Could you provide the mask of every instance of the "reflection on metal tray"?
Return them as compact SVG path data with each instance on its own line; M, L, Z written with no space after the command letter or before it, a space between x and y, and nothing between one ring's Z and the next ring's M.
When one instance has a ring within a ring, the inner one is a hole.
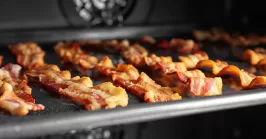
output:
M33 96L36 100L36 102L45 105L45 111L35 112L31 112L28 116L22 117L12 116L8 114L0 114L0 138L5 137L21 137L36 136L61 132L66 132L71 130L88 129L117 124L122 124L160 119L206 112L232 108L256 105L266 103L266 91L262 90L252 90L233 93L226 84L223 88L224 95L220 96L197 98L189 98L179 101L166 102L162 103L149 104L142 102L136 97L130 94L129 95L129 105L125 108L118 108L106 110L87 111L63 97L52 93L35 84L30 84L32 88ZM40 44L46 52L45 60L47 63L60 65L63 68L58 58L52 48L53 44ZM4 64L11 62L15 63L15 59L7 48L8 47L0 47L0 55L4 55ZM92 71L87 74L92 78L94 84L98 84L106 79L103 78L99 78L97 72ZM175 60L179 56L168 51L160 51L152 50L149 52L161 55L172 55ZM113 59L114 63L120 63L124 61L119 56L108 54ZM245 64L237 62L233 62L231 63L241 68L245 68ZM96 55L100 58L107 54L103 53L99 54L90 52L90 54ZM73 70L72 75L78 75L80 74L74 71ZM216 59L218 58L211 55L211 59Z

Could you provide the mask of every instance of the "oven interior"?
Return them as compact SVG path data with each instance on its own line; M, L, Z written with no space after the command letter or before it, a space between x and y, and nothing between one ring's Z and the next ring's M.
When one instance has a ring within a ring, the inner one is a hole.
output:
M81 14L82 9L86 8L87 0L50 0L42 1L26 0L22 1L12 0L2 0L0 6L0 35L2 39L0 39L1 47L6 47L6 44L29 41L41 42L44 49L49 50L57 41L87 39L135 39L145 35L157 37L158 39L175 37L186 38L193 38L191 32L195 29L208 29L214 27L220 27L224 29L228 32L234 32L242 34L256 33L264 36L266 31L264 27L266 20L262 17L266 12L262 0L247 1L233 0L235 1L225 0L204 0L200 1L188 0L130 0L126 1L127 5L119 12L115 11L119 16L96 23L96 18L84 20ZM265 123L265 105L257 106L199 114L153 121L147 122L117 125L87 130L73 131L33 138L97 138L119 139L176 138L193 138L197 137L204 138L230 138L235 139L259 136L265 136L262 128L257 127ZM202 49L218 59L236 61L238 64L237 56L243 49L232 51L231 48L223 45L216 44L214 45L206 45ZM9 60L13 58L9 52L5 52ZM99 16L97 12L93 12L90 16ZM53 63L53 58L49 60ZM94 0L89 1L91 4Z

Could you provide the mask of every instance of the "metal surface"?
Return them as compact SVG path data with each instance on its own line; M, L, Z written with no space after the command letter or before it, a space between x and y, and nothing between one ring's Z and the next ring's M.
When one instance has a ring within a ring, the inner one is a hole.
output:
M142 102L131 94L129 94L129 106L124 108L118 108L106 110L87 111L73 103L68 99L46 90L35 84L30 84L33 90L33 96L36 100L36 103L40 103L46 106L45 111L36 112L32 112L27 116L22 117L12 116L8 114L0 114L0 138L10 138L23 137L38 136L63 132L67 132L73 130L86 129L90 129L103 126L132 123L162 119L202 113L235 108L257 105L266 103L266 90L257 90L241 91L233 94L232 91L228 91L228 86L224 85L224 95L218 96L199 98L187 98L180 101L177 101L161 103L149 104ZM47 63L60 65L59 60L52 48L53 44L40 44L46 52L45 60ZM0 49L0 55L4 55L4 64L11 62L15 62L15 58L11 54L7 47L2 46ZM95 72L89 72L88 75L92 77L94 84L99 84L102 80L101 78L93 78L98 74ZM158 49L155 51L151 50L151 52L160 55L171 55L171 52L167 51L158 51ZM120 56L110 55L115 63L122 61ZM231 63L243 68L247 65L237 62L233 62ZM98 56L99 58L107 54L103 53L99 54L95 53L90 53ZM177 55L173 55L174 59L176 59ZM75 75L79 74L75 72L71 73ZM213 59L218 57L210 57Z

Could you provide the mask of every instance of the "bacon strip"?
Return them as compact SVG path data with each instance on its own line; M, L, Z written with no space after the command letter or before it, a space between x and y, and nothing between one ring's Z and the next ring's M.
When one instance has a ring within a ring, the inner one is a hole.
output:
M124 47L128 47L130 44L128 40L120 40L122 41L116 40L85 40L81 41L76 42L83 47L87 47L102 48L113 48L118 51L122 50Z
M0 67L2 64L3 60L3 56L0 55Z
M128 47L127 47L122 50L122 56L124 59L126 61L133 64L134 66L139 67L143 66L145 64L144 61L144 56L145 58L148 54L148 51L143 47L139 45L135 44L137 45L135 45Z
M198 44L196 43L192 40L187 40L176 38L172 38L169 42L165 40L157 41L153 38L150 36L145 36L139 41L142 43L147 44L154 45L160 48L167 48L176 50L179 53L183 54L187 54L195 51L198 50Z
M45 53L36 43L32 42L28 42L26 43L22 43L14 45L10 45L9 48L14 55L16 56L16 60L18 64L19 64L25 68L27 69L31 69L33 68L42 66L44 63L44 57Z
M36 100L32 97L31 93L32 89L27 85L27 80L23 79L20 74L21 67L19 65L13 64L7 64L7 65L1 68L0 71L0 82L1 90L0 103L0 107L8 111L13 115L19 115L23 116L28 114L29 110L37 111L45 109L44 108L44 106L40 104L34 104Z
M199 41L206 41L204 40L211 41L222 41L227 43L233 46L253 46L261 44L265 44L266 42L266 38L265 36L249 35L245 36L241 35L231 34L224 32L223 30L214 28L208 31L202 30L197 30L193 31L193 34L195 38Z
M208 55L206 55L208 54L202 51L198 51L193 54L186 56L180 56L178 57L180 61L184 63L188 69L192 69L195 68L196 64L201 60L205 60L209 59Z
M261 69L265 69L266 65L266 50L262 48L258 48L254 50L248 49L243 53L241 59L242 57L242 60L247 62L251 65L256 67L257 68Z
M229 75L233 77L239 77L239 82L241 87L245 89L250 88L255 88L257 87L256 83L259 86L262 86L262 84L265 84L266 87L266 83L263 79L262 76L255 76L255 75L237 67L233 65L229 65L229 64L223 61L218 60L214 61L210 60L201 60L196 66L196 68L210 68L212 69L212 73L213 75L222 77L223 76Z
M8 83L0 81L0 95L1 93L0 100L0 107L8 111L13 115L23 116L28 114L30 110L33 111L39 111L44 109L44 106L40 104L35 104L30 102L26 102L26 101L17 96L13 89L12 85Z
M175 88L175 90L184 91L188 91L189 96L204 95L208 96L209 95L218 95L222 93L222 84L218 83L222 83L220 78L209 79L205 77L204 73L199 70L197 70L187 71L187 67L194 68L197 63L199 60L204 59L208 59L208 55L205 52L199 51L194 54L187 57L181 57L182 62L173 62L171 57L159 57L153 54L149 56L145 56L144 58L140 57L144 61L144 65L154 70L159 70L165 74L166 77L168 73L169 74L176 74L179 83L176 84L183 87L179 88ZM200 86L199 86L192 81L197 81L197 83L205 82L206 83L211 82L209 81L218 82L212 84L210 83L205 86L200 85ZM197 90L191 88L191 87L199 89L198 91L208 91L204 93L202 93L192 92ZM128 51L126 51L128 57L135 55L129 51ZM211 85L210 84L214 86L211 86L207 87L207 85ZM180 92L178 93L185 94L184 92ZM133 65L137 63L133 62L132 62ZM189 83L194 83L193 86ZM130 48L134 50L134 47ZM214 90L219 92L213 92ZM193 95L189 95L190 94L195 94ZM124 53L126 52L121 52ZM190 64L192 63L193 65ZM204 88L206 89L201 89ZM212 89L215 88L217 89Z
M93 87L90 77L81 77L77 76L71 78L70 71L62 71L58 70L59 68L54 67L57 65L47 65L40 68L35 69L27 72L27 75L31 77L39 77L39 82L48 88L53 90L57 92L62 95L69 97L74 101L79 104L83 105L86 109L91 110L103 108L113 108L119 106L125 107L128 103L128 98L126 93L124 89L120 87L116 87L109 83L103 83Z
M77 69L81 71L86 71L92 69L98 63L98 59L97 58L93 56L89 56L88 54L81 50L80 46L78 44L72 43L64 43L60 42L56 44L55 49L56 53L58 54L61 59L62 62L65 63L70 63L76 66Z
M112 78L112 80L116 82L116 83L125 88L135 95L147 102L152 102L150 103L159 102L174 100L178 100L183 99L179 95L178 93L174 93L169 87L161 87L161 86L157 84L148 76L144 73L139 74L138 70L133 66L132 65L120 64L115 68L112 66L107 66L109 65L113 65L111 59L108 57L104 57L96 67L96 70ZM102 63L106 63L105 65Z

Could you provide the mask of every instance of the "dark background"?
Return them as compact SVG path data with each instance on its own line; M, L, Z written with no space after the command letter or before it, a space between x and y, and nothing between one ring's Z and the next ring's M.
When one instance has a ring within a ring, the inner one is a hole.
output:
M196 24L204 27L219 26L230 26L234 25L235 28L250 26L255 28L263 27L265 20L262 15L266 13L264 9L263 1L257 0L250 1L230 0L203 0L199 1L189 0L136 0L126 15L124 23L125 26L162 25L189 25ZM84 27L88 24L80 18L76 11L72 0L25 0L21 1L17 0L2 0L0 6L0 30L42 29L55 28L65 28Z

